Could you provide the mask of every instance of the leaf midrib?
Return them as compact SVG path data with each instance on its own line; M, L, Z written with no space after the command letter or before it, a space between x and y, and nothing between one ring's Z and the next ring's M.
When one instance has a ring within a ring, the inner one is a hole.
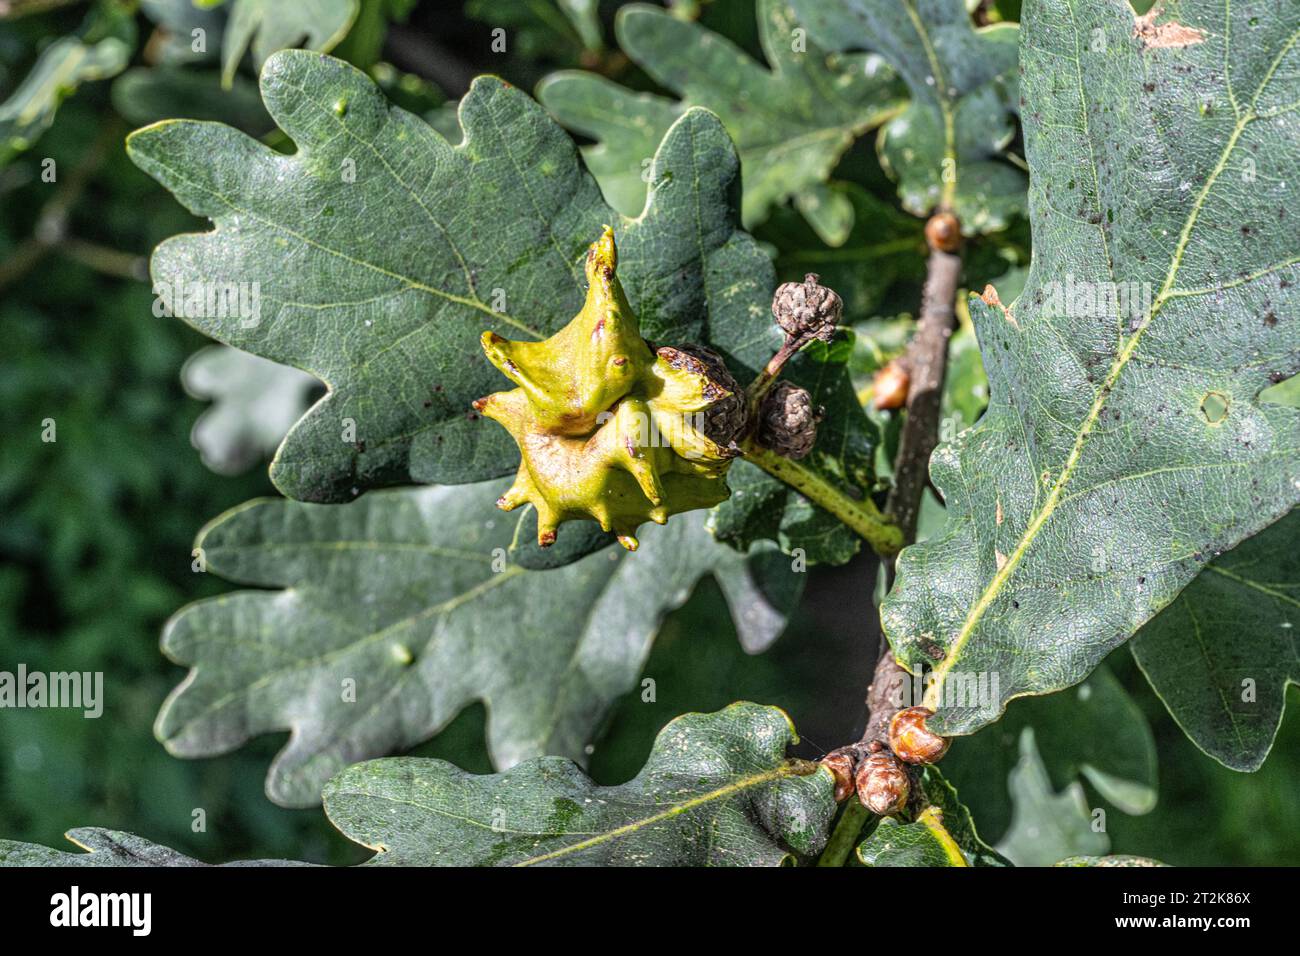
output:
M647 827L685 813L714 801L728 798L744 791L785 777L802 775L803 764L793 761L786 761L781 766L744 777L718 788L698 795L659 812L567 846L517 862L514 867L529 866L553 860L622 838Z

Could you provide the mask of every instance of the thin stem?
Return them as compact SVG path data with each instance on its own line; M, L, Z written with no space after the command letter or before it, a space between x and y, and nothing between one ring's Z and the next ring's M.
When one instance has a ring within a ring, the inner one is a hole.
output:
M894 484L885 508L903 530L907 543L914 541L921 499L929 480L928 472L930 458L937 444L943 386L946 373L948 342L956 327L954 303L962 263L960 255L934 249L929 256L920 317L906 356L910 382L906 405L907 415L902 429L895 467Z
M108 120L100 129L94 140L68 175L57 183L51 196L41 208L32 236L24 240L6 262L0 266L0 289L19 280L34 268L50 253L56 251L66 239L67 224L75 205L79 202L90 182L110 155L112 148L120 143L122 132L116 120Z
M903 541L902 530L889 522L869 498L855 499L828 482L818 473L796 461L784 457L751 441L744 443L745 457L771 475L794 489L814 503L832 514L868 542L878 555L892 555L902 548Z
M72 237L67 237L58 249L63 255L92 269L109 276L137 281L148 280L148 263L145 257Z
M836 867L843 866L856 846L858 836L872 815L858 799L851 797L847 802L841 815L817 863L817 867Z
M928 260L919 321L906 355L909 371L907 410L895 463L894 484L886 504L886 513L896 522L907 545L915 541L921 498L929 482L929 461L938 441L939 420L950 338L956 327L954 303L962 265L960 252L946 252L932 246ZM890 719L899 706L899 690L911 677L895 658L882 630L872 682L867 693L868 717L862 742L885 739ZM891 559L886 568L890 589L893 585L894 568Z
M802 337L787 337L783 344L746 390L751 414L757 411L763 399L775 383L787 361L803 347L811 339L811 335Z

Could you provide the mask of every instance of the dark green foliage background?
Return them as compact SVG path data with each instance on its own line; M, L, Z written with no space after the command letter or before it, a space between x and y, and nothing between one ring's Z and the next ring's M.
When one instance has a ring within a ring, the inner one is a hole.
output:
M106 706L98 721L64 710L0 711L0 837L58 846L70 826L91 825L132 831L210 862L255 856L344 863L366 856L335 832L318 810L282 810L261 794L265 765L284 740L269 737L224 758L183 762L167 755L150 730L161 700L180 675L156 648L161 623L183 603L227 590L221 582L190 570L190 545L200 524L229 507L272 490L263 468L241 478L221 478L203 467L188 435L203 406L179 387L179 366L204 340L178 320L154 318L148 283L91 268L58 243L23 277L0 288L0 669L104 671ZM861 701L876 644L873 559L861 555L846 567L811 570L806 599L787 632L769 652L752 658L741 651L718 587L707 579L686 606L669 617L644 674L655 682L652 703L635 690L618 705L590 760L597 782L622 783L641 767L656 732L677 713L716 710L739 698L783 706L803 735L800 755L814 757L845 740L865 716ZM1159 805L1145 817L1107 814L1113 852L1155 857L1173 864L1297 864L1300 827L1300 721L1289 719L1261 772L1234 774L1200 753L1181 733L1122 648L1107 661L1151 721L1159 754ZM54 188L39 181L41 158L53 157L64 180L101 137L111 145L68 220L68 233L122 257L143 257L164 236L202 227L126 159L120 144L132 124L118 114L103 83L89 85L67 101L39 146L0 170L0 277L16 259ZM435 36L474 72L494 72L527 89L552 68L579 65L580 44L539 34L507 56L488 52L494 4L471 3L472 16L457 16L443 4L420 4L405 30ZM32 61L32 36L75 30L80 13L60 11L0 28L0 93L7 94ZM471 771L487 772L483 708L476 705L416 754L444 757ZM704 5L701 21L759 57L751 2L718 0ZM866 186L881 202L896 202L867 136L842 160L838 175ZM892 288L885 310L914 310L920 289L914 274ZM355 59L374 57L375 40L355 37L337 52ZM972 815L1004 818L1006 809L970 801ZM41 443L41 421L56 419L58 442ZM636 89L652 85L631 68L618 81ZM206 833L190 829L193 809L206 811ZM777 218L758 236L777 245ZM605 31L617 4L603 3ZM1017 3L996 6L1012 18ZM960 741L948 759L961 761Z

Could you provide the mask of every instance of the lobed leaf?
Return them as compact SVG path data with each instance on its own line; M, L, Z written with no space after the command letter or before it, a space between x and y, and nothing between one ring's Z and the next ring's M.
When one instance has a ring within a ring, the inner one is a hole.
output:
M999 837L1010 824L1012 808L1007 779L1020 758L1019 739L1024 728L1032 728L1045 771L1054 787L1061 790L1077 780L1086 780L1100 795L1124 813L1142 815L1156 807L1158 782L1156 745L1147 717L1104 663L1084 681L1068 691L1013 702L998 722L959 742L944 761L945 775L956 785L979 818L986 833Z
M1269 528L1209 563L1172 603L1138 632L1130 646L1136 661L1178 724L1199 748L1229 768L1241 771L1257 771L1269 753L1281 724L1288 685L1300 683L1300 650L1295 631L1300 622L1300 511L1293 511Z
M934 667L927 703L939 710L934 725L946 734L968 734L995 719L1012 697L1050 692L1080 681L1111 650L1172 601L1210 559L1277 520L1300 499L1300 410L1258 400L1261 389L1300 370L1300 325L1277 318L1294 311L1300 259L1276 224L1295 203L1300 187L1285 165L1300 147L1300 124L1296 124L1300 16L1259 17L1219 0L1186 0L1165 9L1198 38L1185 45L1151 45L1124 0L1083 5L1064 0L1026 2L1021 52L1034 256L1024 294L1008 309L991 294L970 304L991 388L990 407L978 425L935 451L931 477L948 504L945 530L901 555L897 585L882 605L882 622L896 654L909 668Z
M53 123L60 103L83 83L109 78L121 72L129 62L136 39L136 30L131 16L125 12L108 7L91 11L77 34L58 38L41 52L31 70L0 104L0 167L31 146Z
M352 766L329 783L324 792L325 811L346 836L377 851L369 865L478 865L731 866L778 865L821 851L835 810L830 774L816 764L786 758L786 748L798 740L786 714L780 709L741 702L712 714L689 714L676 718L661 731L643 769L631 780L619 786L597 787L569 760L545 756L495 775L473 775L440 760L399 757Z
M181 380L187 392L197 399L211 399L213 405L196 420L191 435L191 441L207 467L220 474L238 474L246 471L274 452L287 431L307 407L309 397L319 386L315 379L295 369L279 365L226 346L208 346L191 355L181 370Z
M840 194L826 190L824 185L842 155L863 132L878 125L902 106L896 78L878 57L851 57L829 64L825 51L810 43L796 21L789 0L760 0L757 11L759 39L768 67L756 61L726 38L658 7L632 3L619 9L615 29L621 49L657 82L680 96L679 102L651 93L634 93L598 75L581 71L561 71L548 76L537 88L538 99L565 125L598 141L582 153L611 204L629 216L640 210L646 195L645 167L666 130L688 108L700 105L716 113L737 145L744 171L743 217L747 228L765 220L772 208L792 199L828 244L840 245L853 223L853 208Z
M254 63L259 70L272 53L304 43L312 50L326 52L334 48L346 36L360 9L360 0L295 0L291 4L278 0L232 0L222 43L222 73L224 86L229 87L245 54L251 47ZM205 0L206 7L218 4L224 0Z
M0 839L0 867L203 867L207 864L133 834L101 828L84 827L67 831L66 838L86 851L81 853L65 852L40 845ZM306 866L311 864L285 860L255 860L224 864L233 867L287 866Z
M555 570L528 571L515 559L514 542L536 540L524 517L503 515L493 505L508 481L457 487L431 487L374 493L346 506L320 506L273 499L252 501L214 520L196 541L208 569L238 582L281 590L240 591L189 605L168 622L162 641L166 655L193 668L158 713L156 734L176 756L208 756L230 751L258 734L290 730L290 740L267 774L268 796L285 806L317 803L323 783L348 764L415 746L440 731L464 706L481 699L488 707L487 747L495 764L504 767L547 752L581 758L613 701L634 686L660 622L668 611L685 603L700 576L714 574L727 597L746 648L757 652L776 638L802 587L802 575L764 573L768 549L747 558L709 539L701 513L680 516L665 528L650 527L637 554L600 552Z
M722 126L704 111L690 111L674 125L655 156L655 187L642 217L630 221L606 207L564 133L527 96L492 77L479 77L459 107L464 140L454 147L419 118L388 105L369 78L340 61L294 50L272 56L262 74L262 95L271 114L299 148L284 156L224 126L194 122L161 123L133 134L127 146L134 160L195 213L215 220L214 232L174 237L155 250L153 278L185 320L223 342L312 373L327 383L330 392L289 433L272 466L272 479L291 498L346 501L368 487L413 481L455 483L480 480L514 471L518 456L506 432L469 411L471 401L500 387L502 379L481 355L477 337L486 327L510 336L543 338L567 323L583 302L581 255L605 222L615 223L620 252L620 276L646 336L661 344L697 342L719 349L742 377L767 360L775 334L766 315L773 275L766 256L734 226L737 160ZM243 290L249 311L185 307L184 290ZM352 422L357 440L343 440Z
M1008 778L1014 809L1010 827L997 845L997 850L1017 866L1047 866L1072 857L1102 855L1110 848L1110 841L1104 829L1097 829L1088 808L1082 784L1074 780L1058 793L1054 788L1036 746L1034 730L1026 726L1019 735L1020 759Z
M519 456L507 433L470 410L471 401L501 387L503 380L483 357L477 338L486 326L512 338L545 337L567 323L584 299L581 256L604 222L618 223L620 277L646 337L660 344L698 342L723 353L739 380L748 382L780 343L769 314L773 272L767 256L735 226L739 160L716 117L690 109L672 126L656 154L652 190L642 216L627 220L606 206L563 132L525 95L494 78L479 78L459 107L464 139L454 148L422 120L387 104L370 79L338 60L287 50L269 60L261 81L267 108L300 150L286 157L222 125L192 122L161 123L133 134L127 145L133 158L197 214L215 219L215 232L175 237L157 248L151 266L156 286L173 310L206 334L255 354L306 370L327 384L328 393L291 429L272 464L272 479L289 496L312 501L347 501L367 488L398 483L476 481L514 471ZM824 439L816 467L845 482L856 465L837 461L848 435L855 446L871 441L871 428L857 405L844 407ZM849 388L842 369L831 366L814 372L825 389ZM210 308L204 294L229 289L231 308ZM796 495L783 497L793 508L812 509Z
M911 98L907 108L882 126L878 147L881 162L897 181L904 208L922 217L938 207L954 211L968 235L1004 229L1011 217L1024 212L1025 179L1023 173L1004 159L1004 151L1015 135L1017 61L1015 24L1001 23L975 30L964 0L792 0L798 17L820 43L834 50L868 49L878 52L905 81Z
M943 776L935 766L923 768L919 783L925 806L914 821L904 822L892 817L882 819L870 835L856 849L857 860L864 865L878 867L928 867L1009 866L1010 862L982 840L976 829L969 811L959 798L957 791Z

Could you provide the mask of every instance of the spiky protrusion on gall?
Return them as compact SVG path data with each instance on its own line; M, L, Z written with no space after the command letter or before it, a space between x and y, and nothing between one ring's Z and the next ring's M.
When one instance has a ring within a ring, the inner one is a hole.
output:
M473 407L508 430L520 448L521 462L514 484L497 502L504 511L529 503L538 511L538 542L543 548L555 542L558 526L566 520L589 519L614 532L625 549L637 550L636 529L647 520L662 524L673 514L716 505L730 494L723 478L732 458L737 455L733 402L743 403L740 390L715 354L696 348L664 348L655 353L640 336L639 325L617 277L617 251L612 230L608 226L586 255L588 293L583 309L559 332L542 342L515 342L489 331L480 337L485 354L517 387L476 401Z

